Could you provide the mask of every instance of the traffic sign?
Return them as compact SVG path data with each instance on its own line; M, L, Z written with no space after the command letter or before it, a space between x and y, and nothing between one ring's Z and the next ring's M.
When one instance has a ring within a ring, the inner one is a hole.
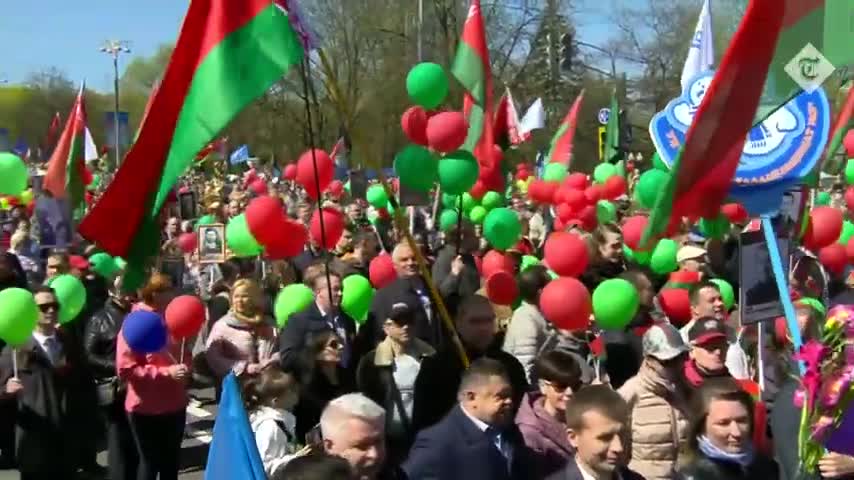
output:
M598 118L599 123L603 125L607 125L609 120L610 113L610 109L608 108L601 108L598 112L597 118Z

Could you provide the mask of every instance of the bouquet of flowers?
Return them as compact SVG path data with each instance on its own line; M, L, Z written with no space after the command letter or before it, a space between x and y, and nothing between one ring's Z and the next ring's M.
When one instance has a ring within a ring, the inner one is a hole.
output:
M820 340L811 340L802 346L796 354L795 359L804 362L806 368L801 380L801 386L795 393L794 404L802 410L798 442L799 454L804 472L816 472L818 462L824 454L827 442L838 427L854 396L852 385L854 381L854 308L846 306L836 306L829 311Z

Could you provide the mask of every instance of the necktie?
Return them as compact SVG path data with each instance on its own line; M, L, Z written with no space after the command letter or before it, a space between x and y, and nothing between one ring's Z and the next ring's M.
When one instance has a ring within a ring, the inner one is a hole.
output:
M505 459L509 472L512 456L512 452L511 447L508 443L504 441L503 436L501 431L493 427L489 427L486 431L487 436L490 438L493 444Z
M52 364L56 365L58 362L61 355L60 347L55 337L47 337L44 344L46 352Z

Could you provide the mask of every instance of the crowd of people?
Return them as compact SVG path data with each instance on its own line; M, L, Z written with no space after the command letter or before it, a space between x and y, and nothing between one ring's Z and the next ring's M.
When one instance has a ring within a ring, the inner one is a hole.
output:
M796 432L800 414L791 400L796 386L792 346L784 329L766 328L764 343L755 325L741 325L738 309L726 307L715 277L738 286L736 237L707 239L686 227L679 233L678 272L660 277L625 256L620 222L602 224L590 233L568 225L588 242L591 262L579 278L590 291L607 279L624 278L636 288L641 307L623 331L560 330L543 316L538 297L552 279L546 265L522 266L521 255L538 255L552 226L552 211L530 204L518 193L507 201L523 221L523 239L506 253L513 262L520 295L516 308L493 304L484 292L479 263L489 249L478 228L466 221L439 233L429 208L410 207L410 232L383 218L369 220L370 209L359 199L326 199L324 206L344 210L349 225L334 251L324 251L316 241L288 262L234 257L217 264L200 263L196 253L183 253L175 245L180 234L194 231L192 219L172 216L173 205L166 207L160 257L142 288L128 292L121 274L103 277L87 261L99 250L78 238L69 249L52 251L42 260L36 231L31 233L25 211L0 262L0 288L29 288L34 294L40 316L33 336L22 348L3 347L0 362L2 405L0 436L4 465L18 469L23 480L90 478L122 480L177 479L190 390L202 386L220 387L225 376L235 374L264 468L270 479L467 479L629 480L634 479L800 479ZM127 314L141 310L161 313L177 294L199 295L208 305L205 326L191 343L171 339L160 352L141 354L130 349L121 332ZM385 252L391 256L397 279L377 290L364 323L341 310L342 283L349 275L368 275L372 259ZM827 305L848 291L843 280L806 266L792 271L792 298L818 297ZM59 324L60 303L48 280L64 273L79 277L87 289L87 305L75 321ZM223 223L244 211L252 194L235 181L213 195L203 195L199 207ZM276 293L292 283L302 283L314 292L314 301L278 328L273 313ZM313 207L293 184L270 181L267 194L281 199L292 217L308 225ZM819 464L823 478L841 478L854 474L854 457L828 452ZM799 325L805 339L816 336L825 315L810 302L796 302ZM674 311L665 291L686 288L690 304L689 319ZM107 443L108 467L97 465L96 453ZM761 381L764 388L760 396L750 394L744 384ZM428 261L430 280L419 267L419 257ZM446 307L452 323L445 323L439 303ZM633 206L627 200L619 213L626 216ZM818 263L807 251L801 264ZM184 187L204 191L190 181Z

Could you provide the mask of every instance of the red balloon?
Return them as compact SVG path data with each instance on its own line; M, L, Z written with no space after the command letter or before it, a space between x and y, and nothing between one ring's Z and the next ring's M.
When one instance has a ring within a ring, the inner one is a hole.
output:
M165 322L168 330L173 338L184 339L197 335L205 321L206 315L206 308L199 298L191 295L183 295L175 298L169 303L165 311Z
M564 277L576 277L584 273L588 265L589 259L589 254L586 242L576 234L557 231L550 234L545 242L544 251L544 259L547 265L556 273Z
M290 219L285 219L279 225L278 231L279 233L272 241L264 245L265 249L264 253L267 258L274 260L288 259L296 256L302 253L306 244L308 241L309 235L304 225Z
M596 228L598 224L598 220L595 206L587 205L580 210L578 214L578 218L581 223L582 228L588 232L592 232Z
M585 189L584 194L589 204L594 204L604 198L605 191L604 190L604 186L599 184L595 184L590 186Z
M197 249L198 243L198 238L196 234L192 233L183 233L177 238L177 243L182 252L187 253L191 253Z
M344 218L340 211L332 208L325 208L315 211L311 219L310 228L311 237L314 242L328 250L334 249L343 233L344 229ZM324 227L324 232L321 232L321 210Z
M249 189L253 191L257 195L266 195L268 192L267 183L262 179L258 178L254 180L249 184Z
M844 197L848 211L854 213L854 186L849 186L845 192Z
M847 153L847 157L850 158L854 157L854 129L849 130L844 138L843 143Z
M826 206L822 206L811 209L809 223L803 240L804 246L814 251L816 251L837 241L841 233L843 224L843 217L842 212L834 208Z
M553 231L558 232L565 230L566 227L568 223L575 220L571 219L565 222L565 221L558 217L553 220Z
M328 191L333 197L338 198L342 196L344 192L344 187L343 183L339 180L334 180L329 184Z
M472 187L469 192L474 199L479 200L483 197L488 190L486 186L482 180L478 180Z
M428 121L426 133L429 145L433 149L442 153L449 153L458 149L462 146L466 139L468 131L468 124L465 117L461 112L453 111L439 113L431 117Z
M592 309L590 293L582 283L575 278L563 277L549 282L541 293L539 303L542 314L559 329L573 331L583 331L589 327Z
M831 244L820 249L818 253L818 259L825 268L832 273L838 275L844 273L848 261L846 247L836 242Z
M397 276L391 256L387 254L381 254L373 259L369 265L369 278L371 283L376 289L380 289L386 286L396 280Z
M528 191L528 197L534 202L542 204L552 204L554 201L554 197L559 186L557 182L552 182L540 180L533 180L529 186Z
M846 246L846 253L849 264L850 263L854 264L854 237L850 238Z
M555 208L557 216L561 221L566 222L575 217L576 211L566 203L559 203Z
M285 219L285 213L281 201L271 196L263 195L252 200L248 205L245 214L248 227L253 236L260 244L265 246L276 241L281 234L281 227Z
M584 207L587 203L587 201L583 191L563 186L564 191L563 198L564 202L574 209L579 210Z
M401 127L407 138L413 143L424 146L428 145L427 133L428 117L426 112L421 106L412 106L404 112L401 118Z
M625 178L620 175L615 175L607 179L603 186L604 197L609 200L613 200L625 194L627 189L627 184Z
M524 181L528 179L531 175L531 174L528 170L524 169L519 171L518 171L515 176L516 180L520 180Z
M589 185L586 174L576 172L569 175L564 179L564 185L568 187L580 190L586 189Z
M517 284L512 274L504 271L499 271L486 278L485 287L487 296L492 303L499 305L512 305L518 296L519 292Z
M81 176L82 182L84 186L87 186L91 184L93 180L93 175L91 171L83 165L80 169Z
M721 206L721 213L726 216L730 223L740 224L748 220L748 213L745 207L738 203L729 203Z
M674 326L680 327L688 323L691 318L691 309L689 293L688 289L678 288L669 288L661 290L659 294L659 302L662 309L667 317Z
M510 256L496 250L491 250L483 256L481 271L484 278L488 278L495 274L495 273L503 271L512 274L515 268L515 263Z
M316 201L319 197L321 192L325 190L333 179L334 175L334 165L332 159L325 151L318 149L314 149L314 157L311 149L301 155L297 163L297 168L296 181L305 189L308 196ZM317 166L317 175L315 178L314 163L313 156L316 160ZM319 182L319 189L316 187Z
M297 175L297 164L289 164L284 167L283 177L288 180L292 181L296 179Z
M647 224L648 220L647 216L638 215L627 218L622 225L623 240L626 246L635 251L643 251L639 249L640 241ZM648 247L652 245L655 242L648 242Z

